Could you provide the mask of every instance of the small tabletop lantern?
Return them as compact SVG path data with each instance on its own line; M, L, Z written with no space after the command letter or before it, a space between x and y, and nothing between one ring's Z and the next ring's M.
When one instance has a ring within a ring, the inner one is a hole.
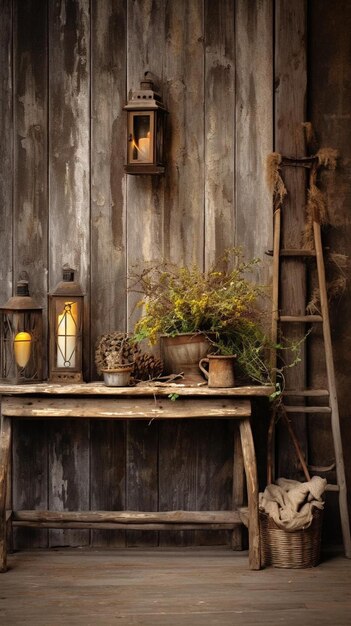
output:
M34 383L42 381L42 346L43 342L42 321L42 308L29 296L28 280L21 280L17 282L16 295L10 298L4 306L0 307L0 378L2 382L18 384Z
M59 282L55 289L49 296L49 380L53 382L70 383L83 381L82 370L82 341L84 296L80 286L74 279L74 270L67 266L63 267L63 280Z
M124 108L127 112L128 137L127 146L127 163L124 167L127 174L161 174L165 172L164 161L164 149L165 119L167 112L159 94L153 91L153 83L151 79L145 78L140 85L140 90L132 92L131 98Z

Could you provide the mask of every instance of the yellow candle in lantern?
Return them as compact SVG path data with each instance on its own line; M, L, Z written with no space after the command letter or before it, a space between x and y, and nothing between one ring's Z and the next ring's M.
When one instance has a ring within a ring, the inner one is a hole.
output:
M24 368L27 364L30 358L31 350L31 342L32 338L30 333L22 331L16 334L14 341L14 348L15 360L18 366Z
M71 302L66 302L62 313L58 315L58 332L57 367L67 367L74 368L75 366L77 338L77 324L78 316L77 303Z
M150 142L149 138L141 138L140 137L139 142L138 160L145 160L148 158L149 152L149 148Z
M145 160L149 160L150 146L150 133L148 133L147 137L143 137L139 139L138 146L138 160L145 161Z

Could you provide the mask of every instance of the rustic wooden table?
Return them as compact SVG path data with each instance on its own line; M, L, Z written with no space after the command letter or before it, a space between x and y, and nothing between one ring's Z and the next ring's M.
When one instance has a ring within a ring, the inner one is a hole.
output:
M255 453L250 422L252 398L270 395L274 389L269 386L254 386L219 389L211 389L206 386L188 387L181 385L159 386L149 385L121 388L107 387L102 383L74 384L70 385L41 383L33 385L0 385L1 405L0 466L0 571L6 571L7 539L12 526L23 526L49 528L143 529L148 530L236 528L237 524L247 524L249 535L249 568L256 570L261 568L258 505L258 485ZM6 510L6 490L10 455L12 420L16 418L41 418L47 420L61 417L70 418L147 420L158 419L233 419L239 421L239 432L236 436L233 473L238 485L234 493L233 511L169 511L159 512L113 511L20 511ZM243 485L240 478L245 469L247 492L247 507L243 506ZM178 394L176 401L171 401L169 394Z

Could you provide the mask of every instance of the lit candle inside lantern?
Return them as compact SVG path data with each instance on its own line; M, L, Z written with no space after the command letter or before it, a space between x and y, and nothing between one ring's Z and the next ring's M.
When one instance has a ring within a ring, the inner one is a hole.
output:
M62 313L58 315L57 367L68 367L75 368L76 351L77 337L76 339L78 314L77 307L77 303L71 302L66 302Z
M14 347L15 359L18 366L24 368L27 364L30 358L31 350L31 342L32 338L30 333L22 331L16 334L14 341Z
M139 161L151 160L150 159L150 132L148 132L146 137L140 137L137 145L134 141L134 144L137 149L137 157Z

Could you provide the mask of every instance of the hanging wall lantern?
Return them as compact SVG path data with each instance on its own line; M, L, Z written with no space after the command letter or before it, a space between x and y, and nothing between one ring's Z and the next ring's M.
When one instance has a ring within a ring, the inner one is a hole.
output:
M74 270L66 265L63 269L63 279L49 296L49 347L49 381L54 382L82 382L82 341L84 296L79 283L74 281Z
M127 110L127 163L124 168L127 174L161 174L165 172L164 153L165 120L167 112L159 94L153 91L153 83L151 79L145 78L140 85L140 90L133 92L130 99L124 109Z
M42 308L29 296L28 280L21 280L17 283L16 296L11 297L4 306L0 307L0 377L2 382L18 384L34 383L42 381L42 346L43 342L42 323Z

